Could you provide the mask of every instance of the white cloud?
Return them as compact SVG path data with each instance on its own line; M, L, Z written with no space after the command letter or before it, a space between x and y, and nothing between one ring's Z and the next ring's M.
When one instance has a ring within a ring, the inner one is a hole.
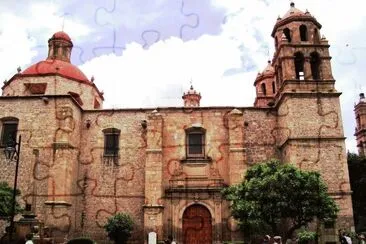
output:
M84 25L77 19L73 17L65 18L65 19L57 12L60 12L60 6L52 3L34 3L19 10L19 6L12 9L7 9L0 12L0 62L2 71L0 75L0 81L11 78L11 76L15 73L18 66L22 67L23 69L30 65L32 58L36 56L39 50L34 47L41 45L47 48L47 41L51 36L54 33L61 30L63 21L68 33L72 36L74 41L76 41L80 38L87 35L91 32L91 29Z
M202 105L242 105L245 101L244 96L240 103L237 96L227 96L234 86L244 88L245 79L239 79L235 82L232 77L226 78L222 76L226 70L233 67L241 67L240 54L234 41L224 37L216 36L203 36L197 40L185 42L177 38L172 38L156 43L146 51L137 42L127 45L123 55L119 57L112 55L105 55L91 60L80 67L88 76L94 75L96 78L95 83L105 91L106 101L105 106L121 107L152 106L179 106L183 104L181 97L183 92L189 88L191 78L195 87L202 95ZM170 94L166 94L167 90L177 95L174 99ZM174 92L171 88L175 88L181 93ZM143 104L143 101L149 101L149 104ZM251 85L253 77L250 81Z
M0 58L1 68L3 71L0 76L1 81L11 78L10 76L14 74L18 66L22 66L30 63L32 58L36 55L36 52L31 49L35 46L35 41L28 38L26 29L24 27L24 20L20 19L13 15L9 14L0 14L1 31L0 38Z

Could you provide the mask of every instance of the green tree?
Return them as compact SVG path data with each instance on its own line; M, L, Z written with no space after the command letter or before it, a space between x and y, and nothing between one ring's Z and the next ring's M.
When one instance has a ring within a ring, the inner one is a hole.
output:
M354 153L348 153L348 166L350 179L350 183L352 192L352 200L356 232L366 232L366 190L365 192L366 186L366 158L358 155Z
M328 194L326 185L318 172L303 171L289 164L283 164L275 160L270 160L272 161L260 163L250 168L246 173L245 178L242 183L228 187L223 192L227 199L232 201L232 214L239 222L242 228L249 233L282 235L286 239L291 238L295 230L301 227L306 226L316 218L321 221L332 221L336 219L339 210L335 202Z
M104 228L107 232L110 239L114 241L117 244L125 244L130 237L133 230L134 223L132 219L129 214L123 213L118 213L109 218L104 226Z
M9 187L8 183L6 182L0 182L0 217L10 217L12 208L12 202L13 192L13 188ZM17 201L15 207L15 214L19 213L23 210L22 209ZM16 193L17 196L21 195L20 194L20 192L17 188Z

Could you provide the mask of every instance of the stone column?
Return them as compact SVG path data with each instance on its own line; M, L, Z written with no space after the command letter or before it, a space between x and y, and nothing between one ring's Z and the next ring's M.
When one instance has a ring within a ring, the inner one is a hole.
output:
M180 198L179 194L173 194L172 209L172 214L171 219L172 217L172 236L175 241L180 241L180 232L181 230L179 228L180 222L181 220L179 214L179 208Z
M321 40L321 45L323 45L324 46L322 54L320 58L321 58L320 70L321 78L324 80L333 80L334 78L332 73L331 62L331 58L329 52L329 46L328 41L324 36Z
M144 224L145 242L146 242L147 233L153 231L157 233L159 239L163 238L163 207L164 209L162 198L164 194L163 184L162 180L163 176L163 158L162 154L163 128L163 118L156 110L148 117L147 140L145 172L145 194L144 217Z
M215 193L214 196L214 214L215 212L214 220L213 222L215 223L214 230L215 235L214 238L214 243L220 244L222 240L222 202L221 193Z
M289 55L282 58L282 69L283 81L288 80L295 80L296 78L295 66L294 61L293 54Z
M313 79L312 74L311 68L310 57L306 56L308 57L305 57L304 68L304 76L305 80L311 80Z

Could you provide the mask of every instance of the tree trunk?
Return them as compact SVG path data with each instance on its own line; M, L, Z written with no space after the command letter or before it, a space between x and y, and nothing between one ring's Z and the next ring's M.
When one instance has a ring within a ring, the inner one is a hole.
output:
M285 239L283 240L292 239L292 236L295 230L301 227L303 225L298 224L293 226L285 233Z

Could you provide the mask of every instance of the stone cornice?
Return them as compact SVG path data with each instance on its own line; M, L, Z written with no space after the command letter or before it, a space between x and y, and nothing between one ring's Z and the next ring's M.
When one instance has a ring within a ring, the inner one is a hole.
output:
M294 16L290 16L285 18L278 21L277 22L274 27L272 31L271 36L274 37L276 32L278 28L286 24L296 21L310 21L314 23L320 30L322 26L313 16L309 15L302 15L300 16L296 15Z
M325 141L336 141L340 140L343 141L347 138L345 137L335 137L337 136L332 137L328 136L330 137L322 136L323 137L314 136L307 136L309 137L303 136L305 137L291 137L287 138L285 142L280 145L279 148L282 149L287 146L287 145L291 143L291 141Z

